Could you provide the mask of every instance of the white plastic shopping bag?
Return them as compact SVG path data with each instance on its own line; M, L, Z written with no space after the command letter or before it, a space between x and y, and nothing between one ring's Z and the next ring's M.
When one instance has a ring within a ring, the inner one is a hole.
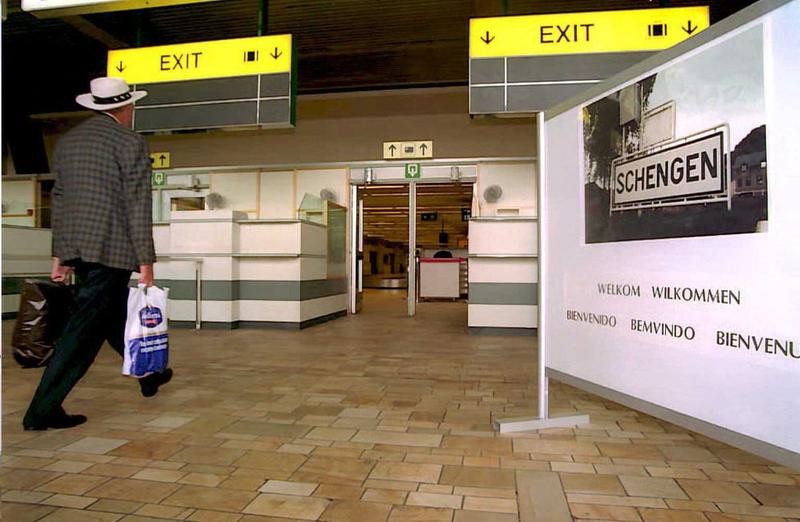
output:
M125 345L123 367L122 374L137 377L143 377L149 374L163 370L167 367L168 361L167 303L168 289L163 289L153 286L148 288L144 285L140 285L136 288L130 288L129 293L127 307L128 312L124 339Z

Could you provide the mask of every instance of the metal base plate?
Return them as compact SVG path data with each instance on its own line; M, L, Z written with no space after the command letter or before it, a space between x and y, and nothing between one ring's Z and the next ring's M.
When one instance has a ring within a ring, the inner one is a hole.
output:
M520 417L516 418L498 419L493 423L494 429L500 433L512 433L537 430L551 428L565 428L590 423L589 414L575 414L577 415L559 416L544 418Z

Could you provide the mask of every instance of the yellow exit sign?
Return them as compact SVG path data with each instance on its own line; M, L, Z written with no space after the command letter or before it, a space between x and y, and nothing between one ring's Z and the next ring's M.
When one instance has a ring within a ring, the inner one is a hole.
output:
M107 76L121 77L131 84L154 83L290 72L292 67L292 34L201 42L108 51Z
M703 6L572 13L470 19L470 58L478 58L636 51L655 51L668 48L709 27L709 7Z

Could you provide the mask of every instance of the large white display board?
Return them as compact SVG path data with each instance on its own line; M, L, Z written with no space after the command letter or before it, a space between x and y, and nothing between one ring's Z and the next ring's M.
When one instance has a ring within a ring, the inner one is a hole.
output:
M800 225L800 169L797 165L797 145L800 141L800 64L797 59L800 37L794 26L800 18L800 1L796 0L747 22L686 53L567 111L549 115L546 124L544 236L543 261L545 342L548 347L547 366L552 373L626 397L694 427L790 465L800 466ZM713 152L707 155L707 183L684 175L657 179L659 163L668 169L676 159L701 165L704 148L682 146L693 136L724 127L728 145L717 140L707 147L726 147L726 169L711 166ZM659 125L670 132L650 154L645 143L648 110L668 105L674 125ZM628 165L646 169L638 178L623 179L616 203L657 202L653 205L611 210L618 165L632 158ZM710 193L718 199L698 203ZM718 175L728 176L721 185Z

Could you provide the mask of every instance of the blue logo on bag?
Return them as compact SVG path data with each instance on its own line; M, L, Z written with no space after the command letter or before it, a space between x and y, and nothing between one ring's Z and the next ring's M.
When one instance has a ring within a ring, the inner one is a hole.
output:
M146 307L141 309L139 314L140 318L141 325L147 328L154 328L159 325L163 322L163 317L162 313L160 309L155 307Z

